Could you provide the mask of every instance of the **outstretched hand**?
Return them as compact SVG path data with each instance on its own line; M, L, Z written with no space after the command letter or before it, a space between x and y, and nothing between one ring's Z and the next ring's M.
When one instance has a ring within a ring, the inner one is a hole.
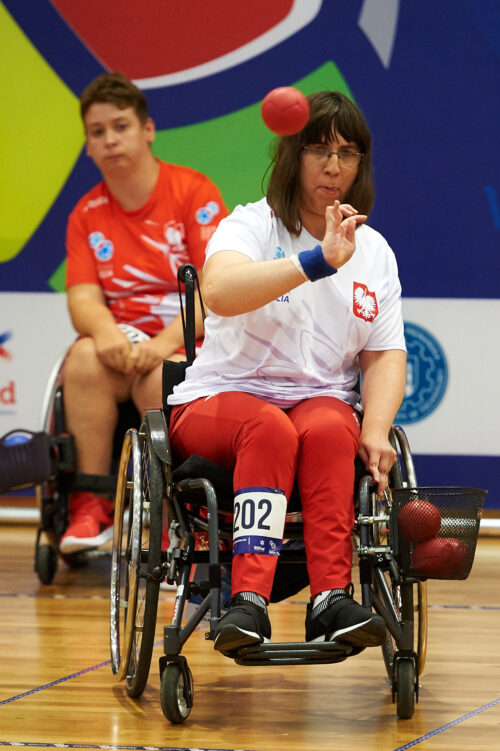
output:
M325 213L326 225L326 230L321 246L325 260L337 270L350 260L356 248L355 237L356 226L366 221L367 216L358 214L357 210L349 204L341 204L337 199L332 206L328 206Z

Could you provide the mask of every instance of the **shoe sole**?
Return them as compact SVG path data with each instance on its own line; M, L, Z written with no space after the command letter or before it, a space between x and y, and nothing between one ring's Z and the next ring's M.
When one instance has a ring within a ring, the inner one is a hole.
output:
M71 536L61 539L59 546L60 553L68 554L96 548L110 541L113 537L113 526L105 530L98 536L90 538L80 538Z
M346 642L354 646L360 647L381 646L385 639L386 631L384 623L374 622L371 618L359 624L343 629L339 629L330 636L329 641L333 641Z
M234 651L242 647L269 641L266 637L262 637L256 632L248 631L232 625L228 625L221 630L219 634L215 637L214 644L214 649L225 653Z

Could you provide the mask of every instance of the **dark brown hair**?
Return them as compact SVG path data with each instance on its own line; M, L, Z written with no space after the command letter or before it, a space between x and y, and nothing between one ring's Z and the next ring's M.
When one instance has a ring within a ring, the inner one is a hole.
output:
M148 118L148 104L144 93L122 73L118 72L100 74L83 91L80 98L80 112L83 121L89 108L95 103L111 103L120 109L133 108L143 126Z
M300 165L304 146L329 142L339 135L347 141L355 143L364 155L359 164L357 176L343 201L352 205L362 214L369 214L374 202L374 188L372 176L371 145L371 135L365 120L360 110L350 99L340 92L323 91L309 96L310 114L308 123L299 133L277 139L272 160L272 171L266 195L269 204L291 234L298 236L302 228L299 206L300 196Z

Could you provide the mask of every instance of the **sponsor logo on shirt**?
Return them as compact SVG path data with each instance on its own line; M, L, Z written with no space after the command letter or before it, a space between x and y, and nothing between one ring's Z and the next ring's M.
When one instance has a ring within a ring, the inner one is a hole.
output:
M90 234L88 239L90 247L93 249L95 256L99 261L104 262L111 260L114 253L114 246L111 240L106 239L102 232L96 231Z
M281 247L277 245L275 253L275 257L276 259L283 258L285 257L285 253ZM289 293L276 298L276 301L289 303L290 301L289 297Z
M185 228L183 222L175 222L172 220L164 225L164 236L167 244L161 248L166 256L170 253L181 253L186 249L185 236Z
M89 200L86 204L83 209L84 212L88 212L91 209L97 208L101 205L109 203L109 199L105 196L102 196L95 199Z
M162 232L163 238L159 240L144 234L141 235L141 239L146 245L161 251L168 261L175 277L177 270L182 264L188 260L186 252L187 248L185 240L186 233L184 223L171 220L163 225Z
M353 312L355 316L368 322L372 322L378 314L378 305L375 292L370 291L363 283L353 282Z
M214 201L210 201L207 205L203 207L198 209L195 216L196 220L199 224L204 225L208 224L212 221L213 217L219 213L219 205Z

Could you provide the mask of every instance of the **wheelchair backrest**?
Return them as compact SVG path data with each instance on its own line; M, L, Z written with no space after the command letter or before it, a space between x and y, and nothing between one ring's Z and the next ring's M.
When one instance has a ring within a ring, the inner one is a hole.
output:
M173 393L173 388L184 380L186 369L193 363L196 353L196 334L195 305L196 291L198 294L203 320L205 315L196 269L192 264L183 264L179 269L177 274L184 343L187 361L179 362L164 360L162 374L162 399L163 409L168 420L171 408L167 403L168 396ZM184 301L183 299L182 286L184 286Z

